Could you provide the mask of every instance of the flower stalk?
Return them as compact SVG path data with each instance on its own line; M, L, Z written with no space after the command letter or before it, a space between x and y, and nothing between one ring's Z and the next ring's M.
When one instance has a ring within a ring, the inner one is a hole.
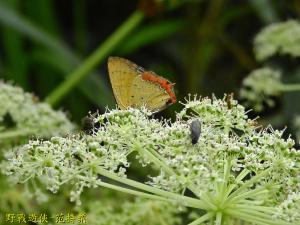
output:
M101 62L116 48L118 44L120 44L122 40L136 28L142 21L144 16L143 12L139 11L135 11L119 28L114 31L114 33L105 40L90 56L86 58L84 62L69 75L68 75L66 80L63 82L46 97L46 102L53 106L57 105L66 94L68 93Z

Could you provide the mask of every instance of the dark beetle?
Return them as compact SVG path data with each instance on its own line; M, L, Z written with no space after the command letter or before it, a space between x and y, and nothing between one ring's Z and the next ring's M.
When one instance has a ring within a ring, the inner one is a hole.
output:
M87 134L92 134L94 129L94 122L92 117L88 116L84 117L81 121L82 125L82 130Z
M190 129L191 133L192 144L196 144L197 143L201 133L201 122L197 119L196 119L192 121L190 125Z
M94 133L92 132L95 132L100 126L99 122L95 122L94 120L95 118L98 114L98 112L94 112L96 113L90 114L82 119L81 121L82 127L82 131L85 131L83 132L90 135Z

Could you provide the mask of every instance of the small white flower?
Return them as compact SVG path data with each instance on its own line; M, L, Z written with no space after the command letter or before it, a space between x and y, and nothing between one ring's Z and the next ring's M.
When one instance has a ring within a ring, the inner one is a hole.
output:
M300 49L299 45L300 37L300 25L298 21L294 20L289 20L285 22L276 23L266 27L255 37L254 46L254 51L257 59L261 61L276 54L276 53L283 54L288 54L294 56L300 56Z
M262 111L264 107L264 104L270 107L274 107L275 103L272 97L280 96L282 84L280 78L281 80L281 75L279 71L276 71L270 68L264 67L266 68L262 68L252 71L243 81L243 86L241 90L240 89L240 94L241 98L246 100L245 106L252 107L256 111Z

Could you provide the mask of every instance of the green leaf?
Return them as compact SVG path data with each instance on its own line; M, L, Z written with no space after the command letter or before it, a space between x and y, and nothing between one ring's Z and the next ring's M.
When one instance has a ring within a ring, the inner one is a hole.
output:
M274 3L272 1L268 0L250 0L250 2L256 11L261 20L266 24L272 23L273 22L277 22L279 19L279 17L276 11L273 6Z
M27 89L28 87L27 73L28 65L25 54L26 54L23 48L24 41L21 35L13 30L9 28L3 28L2 33L2 39L4 55L5 65L5 69L4 74L5 78L12 80ZM18 9L20 6L20 1L18 0L8 2L12 8Z
M52 36L40 28L23 16L19 15L18 13L8 7L2 2L0 2L0 24L10 28L28 37L32 40L51 50L53 55L60 61L61 61L60 65L65 65L67 71L68 70L80 64L80 58L73 53L62 41ZM79 89L96 105L103 108L108 105L112 105L114 101L112 95L111 95L105 82L101 78L99 74L91 74L88 79L78 85Z
M124 44L119 47L118 52L118 53L123 54L123 55L132 53L132 52L145 46L161 40L173 35L183 29L185 24L183 20L179 19L174 19L172 20L164 21L157 23L150 24L143 27L130 35L124 42Z

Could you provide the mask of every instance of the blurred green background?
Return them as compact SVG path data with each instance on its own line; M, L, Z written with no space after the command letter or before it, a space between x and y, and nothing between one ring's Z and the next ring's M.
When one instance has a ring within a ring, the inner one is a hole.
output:
M175 87L178 100L182 100L190 93L205 96L214 93L220 98L225 93L238 93L243 78L251 71L261 66L253 57L253 38L261 29L271 23L300 18L300 2L296 0L250 0L240 1L218 0L143 0L139 1L109 0L63 0L0 0L0 79L12 81L26 90L34 93L42 99L49 97L64 80L68 80L72 74L92 52L100 46L103 55L90 68L89 73L73 85L69 92L53 105L68 112L72 120L78 122L90 111L104 111L106 106L114 107L115 103L109 82L106 63L109 55L125 57L148 69L152 70L176 83ZM266 110L261 114L280 127L300 110L295 107L299 94L290 93L282 98L275 108ZM107 40L128 19L134 17L131 28L124 33L113 45ZM299 64L299 59L278 58L275 62L294 73ZM179 108L180 104L176 103L163 112L163 116L170 116L171 112ZM285 79L299 79L288 75Z

